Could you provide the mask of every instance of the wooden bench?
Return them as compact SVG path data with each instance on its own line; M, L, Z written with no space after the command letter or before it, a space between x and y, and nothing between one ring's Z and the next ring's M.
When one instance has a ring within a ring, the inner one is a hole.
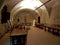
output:
M35 26L39 28L44 29L44 24L36 23Z
M54 34L60 35L60 28L59 27L51 26L44 26L45 28L45 32L48 28L48 31L53 33Z
M47 25L36 23L36 27L44 29L45 31L49 30L47 31L50 32L54 34L60 35L60 27Z

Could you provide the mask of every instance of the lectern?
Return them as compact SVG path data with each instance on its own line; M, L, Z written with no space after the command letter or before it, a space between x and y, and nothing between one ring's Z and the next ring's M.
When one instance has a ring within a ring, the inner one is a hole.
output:
M26 45L27 35L26 31L22 29L23 30L19 29L14 29L11 33L10 39L11 45Z

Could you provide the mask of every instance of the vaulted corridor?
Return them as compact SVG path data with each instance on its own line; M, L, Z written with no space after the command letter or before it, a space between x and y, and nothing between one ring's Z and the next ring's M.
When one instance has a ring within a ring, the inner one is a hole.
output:
M0 45L60 45L60 0L1 0L0 3Z

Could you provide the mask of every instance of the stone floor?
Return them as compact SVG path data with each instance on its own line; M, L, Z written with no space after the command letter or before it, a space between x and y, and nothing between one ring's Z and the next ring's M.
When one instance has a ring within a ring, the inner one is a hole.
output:
M27 45L60 45L60 37L52 34L46 31L46 32L43 30L35 27L31 27L31 30L29 30L27 38L28 38L27 41Z
M27 45L60 45L60 37L52 34L48 32L41 29L35 27L31 27L31 28L32 29L28 30L27 39ZM11 42L7 40L11 39L9 37L9 33L7 33L0 41L0 45L11 45L9 43Z

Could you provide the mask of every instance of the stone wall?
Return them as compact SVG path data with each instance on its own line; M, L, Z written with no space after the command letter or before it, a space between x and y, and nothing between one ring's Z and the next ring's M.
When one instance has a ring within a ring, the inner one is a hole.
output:
M56 25L60 25L60 4L59 3L55 3L55 4L52 8L51 14L50 17L50 23Z

